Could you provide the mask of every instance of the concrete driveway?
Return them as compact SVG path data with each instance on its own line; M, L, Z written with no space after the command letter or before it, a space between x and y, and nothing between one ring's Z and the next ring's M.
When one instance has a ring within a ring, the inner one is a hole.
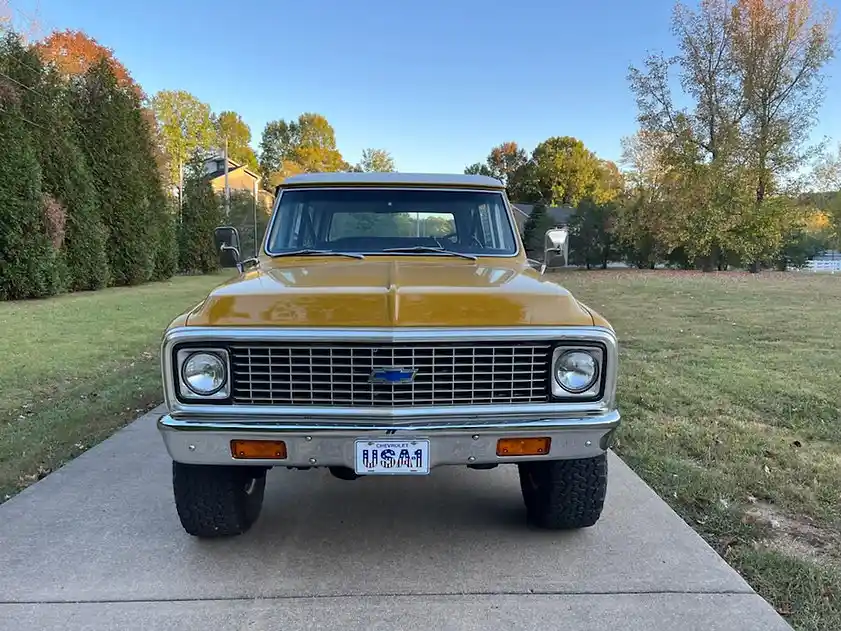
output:
M526 528L515 468L503 466L495 470L435 469L429 478L369 478L346 483L323 471L270 471L263 514L251 532L234 540L198 541L182 532L171 497L170 462L155 428L155 410L0 507L0 629L5 630L296 629L354 630L395 629L654 629L691 631L786 630L790 627L620 460L612 457L607 508L597 527L573 533L547 533Z

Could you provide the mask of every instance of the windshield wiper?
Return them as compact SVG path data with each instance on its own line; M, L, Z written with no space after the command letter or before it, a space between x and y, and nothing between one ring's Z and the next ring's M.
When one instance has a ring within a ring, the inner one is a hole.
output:
M473 255L464 253L457 252L440 247L426 246L408 246L406 247L387 248L381 251L383 252L392 253L433 253L444 254L464 258L469 260L476 261L477 257Z
M345 252L315 249L300 249L300 250L271 254L273 258L277 257L296 256L305 256L309 255L316 256L340 256L358 259L365 259L364 255L359 253Z

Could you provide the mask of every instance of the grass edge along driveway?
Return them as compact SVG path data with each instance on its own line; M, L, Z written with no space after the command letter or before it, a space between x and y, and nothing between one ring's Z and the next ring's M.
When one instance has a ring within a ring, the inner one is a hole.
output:
M229 273L206 276L186 276L144 285L62 295L43 300L0 302L0 355L6 359L0 365L1 398L0 403L0 502L39 479L137 417L142 412L161 402L159 347L163 331L174 317L199 302L211 288L228 278Z

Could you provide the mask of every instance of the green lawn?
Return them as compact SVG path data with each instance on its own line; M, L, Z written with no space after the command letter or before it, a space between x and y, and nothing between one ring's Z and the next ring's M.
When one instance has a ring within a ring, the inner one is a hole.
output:
M615 450L799 630L841 629L841 283L839 275L606 271L565 273L554 276L613 323L621 339L620 404L625 421ZM158 349L161 332L172 317L194 304L223 276L177 278L170 282L27 302L0 303L0 350L7 359L0 367L0 500L60 465L160 400Z
M159 365L159 346L162 332L173 317L199 302L209 289L225 279L227 275L179 277L167 282L73 294L38 301L0 302L0 356L7 358L0 365L0 502L111 433L162 398Z
M624 422L616 451L777 608L797 630L841 630L841 276L789 273L756 275L724 273L605 271L563 273L555 276L578 297L608 318L619 333L621 348L619 400Z

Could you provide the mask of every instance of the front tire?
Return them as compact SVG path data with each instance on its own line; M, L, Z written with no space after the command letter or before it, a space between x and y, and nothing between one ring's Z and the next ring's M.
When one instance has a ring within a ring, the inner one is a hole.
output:
M173 462L173 487L177 512L183 528L191 535L202 538L211 538L238 535L247 531L259 517L264 495L266 470L237 466L215 466L186 464Z
M607 458L605 453L592 458L518 463L521 488L529 522L540 528L556 530L575 529L593 526L599 519L603 508L607 486Z

